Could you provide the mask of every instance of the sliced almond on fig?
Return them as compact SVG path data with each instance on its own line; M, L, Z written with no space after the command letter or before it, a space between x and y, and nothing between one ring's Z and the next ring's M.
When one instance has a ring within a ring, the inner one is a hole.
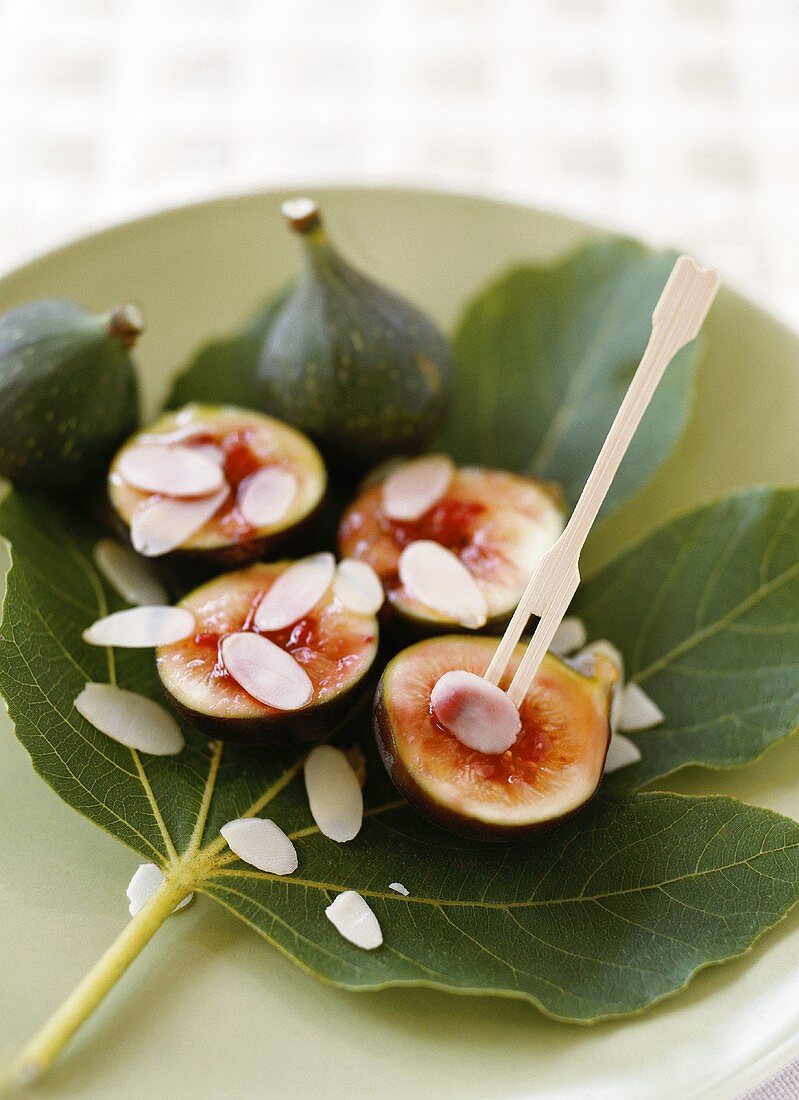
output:
M304 764L304 780L312 817L323 835L340 843L352 840L359 833L363 819L363 798L359 781L344 752L330 745L320 745L311 750Z
M312 681L314 692L311 704L299 711L280 711L257 700L231 676L220 675L219 645L227 636L252 630L253 609L290 565L286 561L268 564L262 562L241 570L221 574L184 597L179 605L193 612L197 630L182 642L157 648L156 667L165 690L191 724L212 738L250 746L273 746L279 742L306 742L319 740L343 719L366 686L365 678L377 655L378 627L375 618L350 611L334 598L332 586L310 614L284 632L265 636L292 655ZM364 762L353 755L352 766L362 775Z
M267 527L280 522L290 510L298 491L298 480L294 474L279 467L263 467L240 484L238 492L238 508L245 520L252 526L258 528Z
M112 512L119 525L130 530L135 515L150 492L133 486L123 475L143 455L162 454L169 479L164 478L157 464L156 479L144 482L160 489L159 495L174 497L182 491L171 476L176 456L191 452L193 467L202 467L209 483L221 489L226 481L229 493L212 516L173 547L175 568L201 566L237 566L266 557L274 559L302 547L311 517L318 511L326 490L327 478L321 455L308 438L284 423L250 410L229 405L192 404L164 414L143 431L131 437L114 456L108 471L107 492ZM197 496L176 496L179 501L196 500ZM258 475L263 469L272 471L262 479ZM194 482L185 489L200 487Z
M224 482L224 473L219 465L197 449L181 445L142 444L128 448L121 456L117 464L117 472L129 484L142 491L177 497L204 496L221 488Z
M378 611L384 602L384 592L382 584L374 569L366 563L353 559L345 559L337 565L334 580L334 595L346 608L357 613L372 615Z
M384 511L390 518L401 521L416 521L445 495L453 479L455 468L451 459L443 455L428 455L406 462L388 475L382 486L382 502Z
M325 910L325 915L343 937L356 946L366 950L372 950L380 946L383 942L382 932L376 915L362 896L356 892L350 890L338 895Z
M225 456L223 449L213 442L196 442L197 438L204 434L200 426L194 424L166 432L140 433L137 439L138 444L157 445L162 445L166 446L183 443L190 445L192 450L221 466L224 462Z
M307 615L325 595L334 577L335 569L335 558L331 552L319 552L296 562L280 576L270 588L257 608L254 622L258 630L267 631L281 630Z
M220 646L220 654L226 670L238 684L258 701L275 709L285 711L297 710L311 702L314 693L313 684L302 666L287 652L266 638L252 632L236 632L223 639Z
M226 486L210 496L191 500L158 497L145 501L133 514L130 527L132 545L136 551L146 557L158 557L170 552L183 544L204 527L226 500L228 493Z
M556 656L565 656L576 651L585 645L587 638L586 628L582 620L572 616L567 616L561 622L557 628L549 648Z
M131 916L136 916L152 898L161 886L164 880L163 870L154 863L145 863L140 865L134 873L126 890L126 894L129 901L129 912ZM192 892L174 907L173 913L181 910L191 903L194 897Z
M360 492L341 517L338 534L339 553L342 558L354 557L371 565L383 582L394 618L409 623L414 634L458 622L396 583L400 557L408 543L430 540L455 553L477 584L486 603L488 620L498 628L512 614L535 567L563 530L564 518L562 508L551 488L532 478L484 468L466 467L456 469L443 495L416 520L388 520L382 495L387 481L407 468L407 463L398 470L382 471L380 481L362 486Z
M125 648L144 648L173 644L191 635L195 628L195 617L188 609L166 605L156 606L140 606L113 613L96 621L82 633L82 638L88 645L109 646Z
M471 628L479 628L487 622L487 604L482 592L469 571L454 553L432 540L419 540L409 544L401 554L398 568L400 580L407 591L415 598L428 607L449 619Z
M195 452L203 456L209 461L213 462L223 468L225 461L225 452L221 447L213 443L209 443L195 444L191 447Z
M630 682L622 689L619 707L618 730L631 732L650 729L662 723L665 719L664 714L653 700L635 682Z
M74 702L75 709L94 727L114 740L130 748L153 755L165 756L178 754L186 743L178 724L171 714L148 697L105 683L87 683Z
M609 774L623 768L639 762L642 758L641 752L632 740L614 731L610 742L604 768L604 773Z
M137 437L139 442L143 444L157 444L166 446L186 442L195 438L202 434L203 430L201 425L189 423L168 431L143 431ZM179 419L181 414L177 414Z
M113 539L103 538L96 543L93 550L93 556L97 567L112 587L129 603L136 605L154 605L165 604L168 600L166 589L151 573L134 551Z
M245 862L264 872L282 876L291 874L297 869L298 861L296 850L292 842L273 820L259 818L243 818L230 821L221 827L220 832L233 853Z
M478 675L464 670L453 670L445 673L436 683L431 693L431 704L436 720L468 747L487 754L503 753L514 744L521 729L521 719L517 708L505 692Z

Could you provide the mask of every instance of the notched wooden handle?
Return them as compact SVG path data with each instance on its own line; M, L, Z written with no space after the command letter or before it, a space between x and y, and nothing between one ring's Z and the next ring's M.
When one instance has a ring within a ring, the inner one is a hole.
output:
M652 315L653 330L668 330L669 344L675 351L695 339L699 332L720 286L720 277L715 270L702 268L690 256L682 255L677 259Z

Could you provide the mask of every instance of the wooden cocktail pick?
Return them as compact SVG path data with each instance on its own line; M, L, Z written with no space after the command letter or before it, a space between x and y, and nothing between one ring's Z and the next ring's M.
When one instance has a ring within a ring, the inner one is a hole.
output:
M691 257L683 255L676 262L652 315L652 332L643 356L573 512L562 534L540 561L497 648L485 675L489 683L498 685L513 652L532 614L540 617L523 658L508 689L508 695L518 708L532 684L544 655L579 585L579 557L586 539L631 440L666 368L677 352L697 336L720 285L720 278L714 270L700 268Z

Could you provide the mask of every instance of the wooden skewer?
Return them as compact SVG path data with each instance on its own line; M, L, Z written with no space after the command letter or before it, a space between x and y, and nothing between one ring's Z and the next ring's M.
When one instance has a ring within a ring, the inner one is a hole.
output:
M484 678L497 686L531 616L536 613L540 618L527 649L508 690L509 697L519 707L533 681L543 658L579 584L579 558L582 548L629 444L668 364L679 350L697 336L720 285L719 276L713 270L700 268L692 258L682 255L676 262L652 315L652 332L645 351L575 508L562 534L540 561L496 650Z

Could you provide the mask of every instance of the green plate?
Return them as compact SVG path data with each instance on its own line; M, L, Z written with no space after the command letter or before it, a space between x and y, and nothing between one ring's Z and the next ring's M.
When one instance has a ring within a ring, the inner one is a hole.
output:
M207 899L169 921L72 1044L34 1095L91 1098L321 1097L551 1100L734 1097L799 1053L799 912L793 915L744 959L702 972L687 990L636 1019L586 1028L554 1023L524 1003L405 989L355 995L324 985L309 976ZM75 298L98 308L132 297L142 304L150 325L139 352L151 411L165 392L171 374L204 338L230 330L293 271L296 257L277 210L284 194L264 193L179 209L119 227L53 252L0 281L0 309L44 295ZM136 856L66 807L33 773L22 748L4 727L0 742L0 1058L7 1059L84 975L127 920L125 887L138 861ZM594 558L683 507L745 484L799 482L799 338L732 291L723 292L707 325L710 349L699 374L695 416L675 455L645 492L607 523L597 540ZM318 190L338 239L353 258L451 324L462 302L485 279L517 260L553 258L598 231L540 211L473 198L399 190ZM732 773L684 772L672 785L680 791L729 793L799 818L799 744L794 739L778 746L756 765Z

